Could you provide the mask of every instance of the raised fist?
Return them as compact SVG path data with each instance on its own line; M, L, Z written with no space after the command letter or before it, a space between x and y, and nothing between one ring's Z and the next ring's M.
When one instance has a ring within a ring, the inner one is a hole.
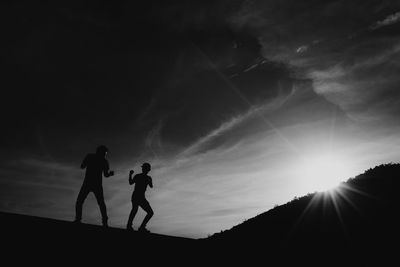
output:
M135 172L133 170L130 170L129 175L131 175Z
M109 174L111 176L115 175L114 174L114 171L110 171Z

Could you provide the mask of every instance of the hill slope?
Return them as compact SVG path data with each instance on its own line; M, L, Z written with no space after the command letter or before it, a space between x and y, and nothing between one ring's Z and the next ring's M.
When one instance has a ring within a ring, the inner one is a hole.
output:
M377 262L388 260L397 260L394 256L398 248L400 220L398 218L400 214L400 164L384 164L368 170L364 173L341 184L336 190L311 194L294 200L270 210L228 230L209 237L207 241L215 247L223 247L231 255L246 255L250 258L259 258L287 261L294 263L299 262L326 265L329 261L333 264L365 266ZM323 261L314 261L318 259Z
M157 260L178 265L186 263L191 254L196 252L197 240L193 239L168 236L156 234L141 234L137 232L129 232L123 229L111 228L104 228L100 226L84 224L76 224L69 222L31 216L12 214L0 212L2 251L2 259L13 265L29 264L33 265L38 264L51 266L76 264L83 265L103 265L130 264L134 265L144 261L151 263Z

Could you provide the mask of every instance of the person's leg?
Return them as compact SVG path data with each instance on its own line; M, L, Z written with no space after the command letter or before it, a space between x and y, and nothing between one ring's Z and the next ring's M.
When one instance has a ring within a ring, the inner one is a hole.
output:
M75 207L76 216L75 217L75 222L80 222L82 218L82 207L84 202L90 191L88 187L84 185L82 185L78 195Z
M102 217L102 222L104 226L108 226L108 220L107 211L104 199L103 188L101 187L94 189L93 191L95 195L97 201L100 208L101 213Z
M138 204L134 201L132 201L132 208L130 213L129 216L127 224L127 229L132 229L132 226L133 220L138 210Z
M147 213L139 229L140 230L145 230L148 222L154 214L154 213L149 203L146 199L143 199L140 204L140 205L146 212Z

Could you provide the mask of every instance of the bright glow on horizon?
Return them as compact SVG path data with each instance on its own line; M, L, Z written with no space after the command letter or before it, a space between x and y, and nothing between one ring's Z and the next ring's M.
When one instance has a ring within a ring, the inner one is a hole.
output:
M351 177L354 173L354 162L352 163L348 158L338 154L332 153L325 153L319 154L306 155L301 161L299 165L296 169L296 172L301 185L299 186L305 190L305 192L324 191L330 190L334 188L344 181Z

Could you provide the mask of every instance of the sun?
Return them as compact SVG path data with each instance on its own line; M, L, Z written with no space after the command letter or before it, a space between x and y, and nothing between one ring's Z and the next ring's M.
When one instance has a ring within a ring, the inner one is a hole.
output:
M343 156L338 155L330 153L325 154L317 154L305 156L301 161L298 170L298 176L299 182L303 184L302 186L309 192L320 191L324 191L332 189L339 185L342 181L346 180L351 177L352 171L351 172L352 167L349 160Z

